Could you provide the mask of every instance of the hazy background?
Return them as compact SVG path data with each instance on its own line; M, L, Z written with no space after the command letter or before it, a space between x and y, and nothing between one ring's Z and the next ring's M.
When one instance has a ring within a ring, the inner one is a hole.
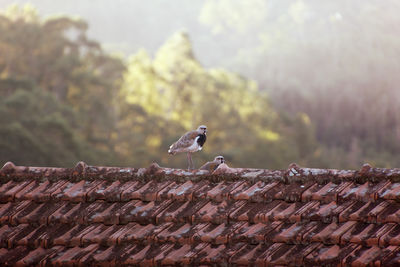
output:
M0 164L10 160L19 165L52 166L73 166L79 159L93 165L106 165L144 167L155 161L164 166L186 167L186 155L169 156L166 152L170 144L186 131L205 123L209 129L208 139L203 151L193 155L197 166L219 154L224 154L230 165L239 167L285 168L292 162L311 167L336 168L358 168L365 162L381 167L399 167L400 161L400 34L400 2L393 0L345 0L331 1L309 0L201 0L145 1L120 0L68 1L40 0L22 1L0 0Z

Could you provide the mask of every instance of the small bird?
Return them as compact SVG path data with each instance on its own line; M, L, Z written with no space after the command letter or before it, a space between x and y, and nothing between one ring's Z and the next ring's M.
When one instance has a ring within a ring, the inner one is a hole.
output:
M213 172L219 165L225 162L224 157L222 156L216 156L213 161L210 161L206 163L202 166L201 165L200 170L208 170L209 172Z
M171 145L168 151L169 154L175 155L176 153L187 152L188 164L189 164L188 169L194 169L194 165L192 160L191 153L196 152L201 150L203 146L206 141L206 137L207 127L204 125L200 125L196 130L190 131L181 136L178 141L177 141Z

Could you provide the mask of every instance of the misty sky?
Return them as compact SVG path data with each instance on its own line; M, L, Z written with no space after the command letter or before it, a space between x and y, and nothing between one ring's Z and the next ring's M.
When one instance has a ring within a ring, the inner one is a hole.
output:
M41 16L58 15L80 16L89 23L89 36L101 42L107 50L121 51L127 54L134 53L140 48L144 48L152 53L158 48L176 31L185 30L189 33L195 53L200 61L207 66L218 66L223 62L222 58L229 55L231 48L218 40L211 34L209 29L197 20L204 0L176 0L172 1L162 0L145 1L141 0L95 0L91 1L71 0L66 1L58 0L0 0L0 9L4 9L9 5L15 3L21 4L30 3L37 8Z

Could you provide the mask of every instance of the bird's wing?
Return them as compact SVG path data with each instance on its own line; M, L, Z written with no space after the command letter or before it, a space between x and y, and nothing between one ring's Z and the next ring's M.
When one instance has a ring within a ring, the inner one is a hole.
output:
M218 166L219 164L213 161L211 161L204 164L204 165L200 167L200 170L207 170L211 172L215 170Z
M179 149L182 148L190 147L193 143L198 134L197 131L191 131L184 134L184 135L179 138L180 139L173 144L172 144L170 149L173 150Z

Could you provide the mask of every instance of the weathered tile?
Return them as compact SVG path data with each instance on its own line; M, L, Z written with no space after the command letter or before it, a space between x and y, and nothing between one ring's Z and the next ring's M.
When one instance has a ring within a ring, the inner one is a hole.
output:
M223 244L228 243L228 240L231 239L237 229L241 227L245 223L241 222L240 223L230 224L223 223L221 224L214 224L210 223L198 230L193 236L194 241L216 244Z
M211 222L217 224L223 223L228 221L228 217L230 213L244 205L247 201L222 201L224 202L208 201L203 207L193 214L192 218L192 222L199 223L204 223Z
M290 224L288 228L283 228L280 232L273 237L273 242L283 243L294 244L301 244L303 240L303 235L310 231L312 229L316 227L317 223L318 222L299 222L301 223L296 223L291 225Z
M167 194L167 198L170 199L184 201L191 201L195 192L210 183L206 180L201 181L196 183L191 181L188 181L178 186L175 186L168 191Z
M266 235L267 234L273 230L278 227L278 225L282 224L282 222L268 222L266 223L259 223L255 224L247 223L244 224L236 230L234 234L230 237L231 242L243 242L253 244L263 243Z
M246 184L247 188L241 188L241 190L237 190L236 193L231 193L231 198L237 200L249 200L255 202L264 202L266 201L265 194L274 187L278 185L278 182L267 183L262 181L259 181L254 184Z
M381 250L380 248L376 246L368 247L359 246L350 253L342 261L342 265L349 266L347 265L356 266L369 266L373 264L375 260L379 258L381 255Z
M184 244L190 244L194 243L194 236L203 228L209 224L205 223L195 224L185 223L171 223L165 228L165 224L159 225L164 227L163 231L162 231L155 236L156 242L168 242Z
M132 200L121 207L120 212L120 216L119 220L121 224L125 224L131 222L137 222L143 224L156 223L156 216L160 213L170 205L172 204L172 200L156 202L154 201L147 202Z
M338 245L324 246L318 247L304 258L304 262L306 266L339 266L342 262L343 258L344 258L355 250L359 248L359 246L355 244L351 244L342 247ZM344 265L347 266L349 265Z
M244 181L233 182L229 182L225 181L219 183L214 187L208 191L207 196L208 199L211 199L217 202L220 202L228 200L229 196L229 194L235 190L237 188L239 188L238 193L241 189L247 185Z
M31 184L35 184L35 181L29 180L22 181L20 182L11 180L0 187L0 203L4 203L9 202L14 200L16 194L27 186Z
M210 201L204 199L197 201L189 201L183 202L178 200L174 200L168 207L159 213L156 217L156 223L171 222L192 222L192 217Z
M131 223L126 226L126 230L118 233L116 232L115 238L118 240L118 244L131 243L150 243L158 241L159 236L166 228L171 226L173 223L166 223L159 225L148 224L146 225L141 225L137 223Z
M157 194L166 187L174 183L172 181L168 181L158 182L153 180L139 187L133 186L123 191L121 195L121 199L124 201L131 200L136 199L134 200L151 201L156 201L157 199Z
M343 190L347 190L345 189L353 184L350 182L343 182L339 184L336 184L332 182L329 182L329 183L325 185L315 184L303 192L301 198L303 202L307 202L311 200L317 200L323 203L327 203L334 202L338 200L338 196Z

